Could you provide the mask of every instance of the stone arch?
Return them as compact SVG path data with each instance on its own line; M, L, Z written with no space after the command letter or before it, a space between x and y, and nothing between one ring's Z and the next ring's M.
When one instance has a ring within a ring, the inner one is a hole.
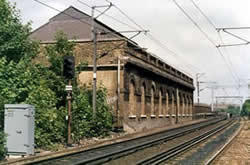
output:
M135 91L136 87L134 79L130 79L129 86L129 116L131 117L135 117L136 115L136 100Z
M140 113L143 118L146 114L145 111L146 113L145 107L146 109L146 83L144 82L142 82L141 87L141 113Z

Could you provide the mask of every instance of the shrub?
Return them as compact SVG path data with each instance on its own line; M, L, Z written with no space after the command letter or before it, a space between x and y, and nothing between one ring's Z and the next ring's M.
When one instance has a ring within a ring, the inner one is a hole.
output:
M85 137L102 136L107 134L110 129L111 131L112 125L112 114L106 102L106 90L103 88L98 89L97 94L97 107L96 118L93 118L92 105L92 91L88 89L84 88L74 91L74 98L72 106L73 106L72 115L73 120L72 121L72 129L73 137L75 141L79 141L81 138Z

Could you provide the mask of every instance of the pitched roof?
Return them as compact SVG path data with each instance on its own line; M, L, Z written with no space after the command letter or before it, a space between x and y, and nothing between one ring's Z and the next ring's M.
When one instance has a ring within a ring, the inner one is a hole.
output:
M68 39L85 40L90 40L91 38L91 25L92 21L91 17L87 14L79 10L72 6L69 7L62 12L51 18L48 23L45 24L40 27L32 32L30 36L32 39L37 40L44 42L51 42L55 40L55 35L58 31L62 31L67 35ZM117 39L121 37L124 38L127 38L110 27L97 20L95 20L95 25L97 32L112 32L116 33L116 35L109 33L105 35L100 35L99 34L98 39L102 40L109 39Z

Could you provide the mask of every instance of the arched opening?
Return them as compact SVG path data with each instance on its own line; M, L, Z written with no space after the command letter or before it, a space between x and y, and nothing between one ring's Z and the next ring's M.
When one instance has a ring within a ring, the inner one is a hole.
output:
M141 116L144 117L145 115L145 89L146 91L145 83L143 83L141 87Z
M131 80L129 86L129 115L130 117L134 117L136 116L135 111L136 100L135 93L135 84L133 80Z

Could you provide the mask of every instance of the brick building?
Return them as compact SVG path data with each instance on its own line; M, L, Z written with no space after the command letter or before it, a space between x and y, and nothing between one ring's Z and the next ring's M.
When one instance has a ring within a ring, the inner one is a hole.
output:
M95 25L99 34L97 37L97 52L99 57L97 63L97 83L107 88L108 92L108 102L112 107L116 121L115 125L121 127L128 131L137 131L150 128L167 126L175 124L179 122L184 122L192 120L193 94L193 80L189 77L156 57L143 49L140 48L138 44L126 38L126 37L99 21L95 19ZM55 42L54 38L56 31L62 31L67 34L68 38L76 42L75 55L76 65L82 62L87 62L88 66L80 73L78 79L81 84L92 88L93 71L92 73L93 53L93 43L91 40L91 20L90 16L73 7L72 6L50 19L49 22L32 32L31 39L40 40L42 44L52 44ZM104 35L100 35L102 32L109 32ZM45 58L41 55L41 60Z

